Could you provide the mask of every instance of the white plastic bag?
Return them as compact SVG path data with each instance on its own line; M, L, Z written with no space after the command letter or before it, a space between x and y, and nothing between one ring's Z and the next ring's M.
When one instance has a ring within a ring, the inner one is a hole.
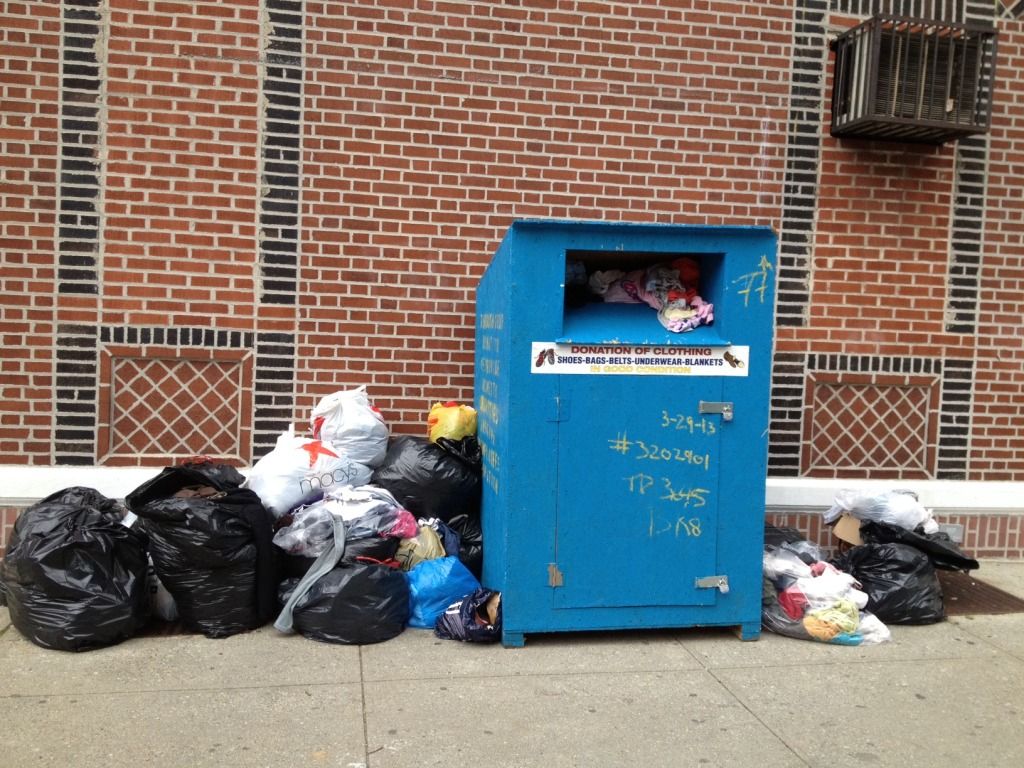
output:
M147 572L147 580L150 599L150 614L165 622L173 622L178 620L179 614L175 599L166 588L157 575L151 555L148 559Z
M876 644L891 641L891 632L887 626L873 614L863 611L860 613L860 620L858 630L863 639L863 644Z
M938 532L938 524L933 518L930 510L924 508L912 492L896 490L875 494L868 494L852 490L842 490L835 495L833 506L824 513L824 522L831 524L846 512L859 520L889 523L912 531L922 525L925 533Z
M796 581L796 586L802 593L806 599L810 610L815 610L832 606L837 600L847 600L851 602L859 609L864 609L868 601L867 594L858 589L856 580L851 575L833 568L822 571L819 575L806 578L801 578Z
M278 518L300 505L315 500L328 490L345 486L368 484L373 472L369 467L352 459L344 450L329 441L295 436L293 426L288 431L279 435L275 448L255 464L243 486L254 491L274 517Z
M811 576L811 569L795 552L782 548L773 548L765 551L763 555L763 575L775 582L784 576L792 579L807 578Z
M380 412L373 407L367 396L365 385L355 389L336 392L322 398L312 411L310 422L313 437L329 442L345 451L351 459L372 468L380 465L387 450L389 431Z

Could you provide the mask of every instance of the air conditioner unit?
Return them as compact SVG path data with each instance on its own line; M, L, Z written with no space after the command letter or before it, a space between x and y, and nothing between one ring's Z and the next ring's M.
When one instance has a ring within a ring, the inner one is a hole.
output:
M991 27L931 21L880 14L840 35L834 43L835 59L831 135L897 141L939 143L989 131L995 70L996 31Z

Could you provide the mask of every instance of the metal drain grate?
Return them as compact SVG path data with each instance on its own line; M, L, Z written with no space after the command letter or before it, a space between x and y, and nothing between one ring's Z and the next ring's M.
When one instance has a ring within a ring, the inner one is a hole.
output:
M969 573L954 571L936 570L943 589L944 603L947 615L1024 613L1024 600L1003 590L981 581Z

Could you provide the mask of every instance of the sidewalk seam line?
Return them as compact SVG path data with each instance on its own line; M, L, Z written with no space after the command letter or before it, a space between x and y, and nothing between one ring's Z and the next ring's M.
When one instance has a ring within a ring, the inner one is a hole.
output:
M1005 654L1019 661L1024 662L1024 657L1013 651L1005 649L997 645L990 639L974 632L969 626L958 622L957 625L960 629L980 642L985 644L985 646L1001 654Z
M39 693L22 693L0 694L0 700L82 696L122 696L140 694L233 692L246 691L297 688L311 688L345 686L355 686L359 681L324 683L303 683L226 687L164 688L125 690L80 691Z
M359 645L358 650L359 668L362 724L364 747L364 765L368 768L370 764L369 755L368 725L365 684L366 686L363 650L363 646Z
M722 679L718 677L712 669L708 669L707 672L729 695L763 727L770 733L795 757L804 765L810 768L813 764L792 746L778 733L752 710Z

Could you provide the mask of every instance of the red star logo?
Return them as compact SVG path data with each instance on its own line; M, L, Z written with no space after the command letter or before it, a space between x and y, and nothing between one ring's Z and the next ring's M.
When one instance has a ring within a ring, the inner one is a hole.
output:
M331 457L338 458L337 454L324 447L321 441L318 440L307 443L300 448L306 451L310 454L309 466L313 467L319 455L325 455Z

